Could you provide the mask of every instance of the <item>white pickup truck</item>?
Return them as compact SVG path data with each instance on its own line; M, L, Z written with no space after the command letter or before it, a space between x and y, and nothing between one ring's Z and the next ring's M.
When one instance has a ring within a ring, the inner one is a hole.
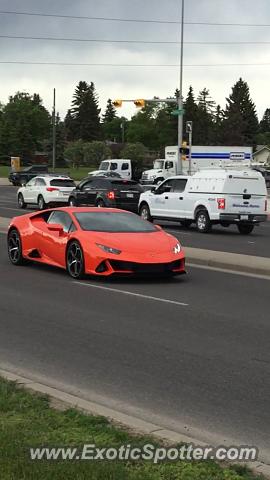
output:
M205 233L210 231L213 224L220 224L225 227L236 223L240 234L248 234L252 232L255 225L267 220L267 192L264 178L260 173L250 169L244 171L215 169L198 172L191 176L175 176L166 180L157 187L153 187L151 191L147 191L141 194L139 204L139 215L146 220L161 219L179 221L187 227L195 223L199 232Z

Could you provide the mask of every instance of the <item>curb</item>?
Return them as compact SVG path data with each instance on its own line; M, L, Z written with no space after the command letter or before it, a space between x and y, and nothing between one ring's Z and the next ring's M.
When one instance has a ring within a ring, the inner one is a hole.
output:
M110 420L130 429L134 431L134 433L152 436L158 440L164 440L172 444L181 443L192 443L199 446L205 447L210 445L206 443L171 430L165 429L163 427L144 421L140 419L111 409L102 405L82 399L78 397L55 388L50 387L27 378L10 372L5 370L0 369L0 376L4 379L18 383L19 385L28 390L44 394L68 407L76 408L88 414L96 415L106 417ZM270 480L270 465L259 461L245 464L253 473L263 475L265 479Z
M242 273L270 276L270 258L239 254L233 253L208 250L195 248L185 247L184 250L186 254L187 265L191 264L211 267L225 269Z

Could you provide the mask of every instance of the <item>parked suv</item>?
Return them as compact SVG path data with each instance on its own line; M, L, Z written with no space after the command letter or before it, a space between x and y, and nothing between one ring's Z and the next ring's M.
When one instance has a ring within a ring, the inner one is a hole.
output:
M19 208L26 208L28 204L37 205L41 211L48 206L55 206L66 205L68 204L69 196L76 186L73 180L69 176L54 175L49 175L37 176L29 181L25 186L18 189L17 196L18 204Z
M69 201L69 205L73 206L88 205L103 207L116 207L135 212L137 212L140 195L143 191L141 185L135 182L136 181L106 177L87 177L81 181L74 191L70 194Z
M46 173L48 173L48 166L46 165L34 165L27 167L22 170L18 172L10 172L9 175L9 181L15 186L20 185L18 186L25 184L38 175Z

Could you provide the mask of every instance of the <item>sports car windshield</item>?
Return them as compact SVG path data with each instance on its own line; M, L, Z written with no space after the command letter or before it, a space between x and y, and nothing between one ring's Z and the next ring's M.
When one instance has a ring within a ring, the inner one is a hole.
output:
M89 231L107 232L116 233L148 233L157 231L157 228L153 225L143 220L135 215L128 213L99 212L98 212L83 212L79 213L75 213L74 215L81 226L82 230Z

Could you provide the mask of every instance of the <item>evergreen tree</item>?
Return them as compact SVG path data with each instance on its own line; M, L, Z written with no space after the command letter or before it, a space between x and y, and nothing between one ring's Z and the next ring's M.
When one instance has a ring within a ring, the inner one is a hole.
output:
M270 132L270 108L267 108L264 113L263 117L259 125L259 129L260 133L265 133Z
M209 94L209 90L205 88L201 91L200 90L197 100L197 121L195 137L196 143L200 145L208 145L212 144L213 119L213 112L215 107L215 103L212 99Z
M227 145L248 145L252 146L256 145L256 138L258 131L258 120L255 105L251 99L248 85L241 77L238 82L232 87L232 92L227 100L227 104L225 112L224 131L224 143Z
M89 86L86 81L80 81L75 90L73 97L71 110L68 113L65 122L68 132L70 140L82 139L84 141L90 141L100 139L101 135L101 128L99 115L101 110L98 107L98 100L94 84L92 81Z
M184 108L183 125L185 126L187 121L192 121L193 123L193 144L197 144L198 121L198 107L195 101L194 94L192 86L190 86L189 89L186 99L184 102ZM184 136L185 134L185 127L184 129Z
M105 112L103 116L103 123L108 123L112 121L117 117L116 113L116 109L113 104L111 99L108 99L106 108Z

